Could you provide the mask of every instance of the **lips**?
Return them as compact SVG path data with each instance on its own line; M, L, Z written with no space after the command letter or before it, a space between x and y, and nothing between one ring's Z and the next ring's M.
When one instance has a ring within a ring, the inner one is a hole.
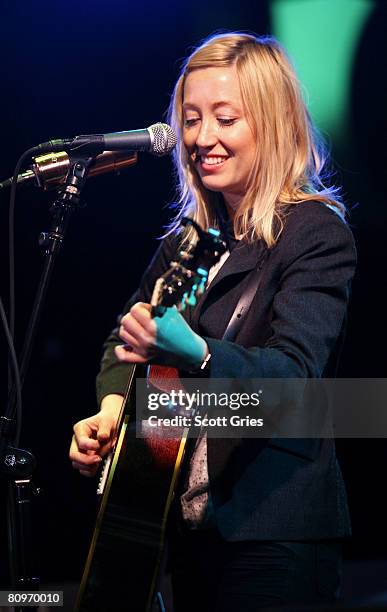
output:
M212 165L216 165L221 163L225 161L227 158L226 156L200 156L200 160L202 164Z
M224 165L228 158L228 156L214 155L197 155L197 161L199 161L201 169L208 171L214 171Z

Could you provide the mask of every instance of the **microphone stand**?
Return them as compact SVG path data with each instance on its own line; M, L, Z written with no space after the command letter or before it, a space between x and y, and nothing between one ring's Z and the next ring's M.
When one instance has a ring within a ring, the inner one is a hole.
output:
M8 504L7 508L8 528L8 551L12 589L17 590L38 590L40 577L34 576L32 548L32 534L31 508L33 496L39 493L32 481L33 472L36 466L36 461L33 455L26 450L14 447L15 439L16 387L14 382L10 392L5 415L0 417L0 475L8 481ZM52 219L49 231L40 233L39 242L45 253L45 258L43 270L38 287L22 351L20 363L20 377L22 386L26 377L40 319L56 257L61 250L71 214L80 207L80 195L86 181L88 170L95 157L79 152L70 152L70 166L66 181L50 210ZM14 609L20 612L28 609L17 605ZM29 606L28 611L34 609Z

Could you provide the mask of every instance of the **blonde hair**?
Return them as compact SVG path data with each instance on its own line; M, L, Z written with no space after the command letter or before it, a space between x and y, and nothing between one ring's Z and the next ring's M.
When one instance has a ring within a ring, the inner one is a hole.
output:
M179 194L178 211L167 232L176 231L182 216L191 216L205 229L219 226L217 210L219 194L205 189L183 142L183 103L185 79L194 70L215 67L235 66L238 74L246 117L257 143L255 157L245 195L235 214L234 221L234 234L251 241L263 238L269 247L274 245L282 231L284 214L289 207L308 200L318 200L333 208L344 218L345 208L339 197L337 188L324 186L323 168L326 158L323 144L316 132L302 98L300 86L293 68L284 50L273 37L261 37L235 32L210 36L186 59L174 90L169 109L168 119L178 136L178 144L174 154L174 161Z

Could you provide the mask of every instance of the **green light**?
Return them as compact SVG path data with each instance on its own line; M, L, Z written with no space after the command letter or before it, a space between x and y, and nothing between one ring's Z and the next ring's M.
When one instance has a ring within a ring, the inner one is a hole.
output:
M356 48L365 24L374 8L374 0L272 0L271 9L273 33L285 47L293 61L300 80L304 87L306 102L313 118L319 128L330 133L333 139L345 137L346 133L351 79Z

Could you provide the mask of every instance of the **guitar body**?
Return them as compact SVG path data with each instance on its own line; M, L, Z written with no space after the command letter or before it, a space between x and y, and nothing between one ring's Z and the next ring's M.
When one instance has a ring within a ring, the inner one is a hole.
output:
M135 406L135 381L133 372L121 421L120 433L107 477L93 537L80 588L76 609L80 612L119 610L144 612L151 609L157 583L157 577L163 549L167 519L184 453L186 436L184 429L176 429L176 437L165 436L159 429L141 437L136 437Z
M159 567L162 556L168 515L175 492L189 429L158 426L145 428L147 421L136 423L135 366L132 370L119 420L114 450L104 467L98 491L102 496L96 524L78 596L76 607L77 612L104 612L113 611L147 612L151 610L157 585ZM192 225L200 237L191 252L181 251L178 260L171 262L170 268L156 283L152 298L152 305L155 314L161 317L167 308L177 305L181 308L194 304L194 300L205 288L209 269L218 261L226 248L215 229L205 232L192 220L183 219L183 225ZM179 387L177 369L152 366L150 381L156 389L166 392ZM142 428L141 435L136 435L138 425Z

